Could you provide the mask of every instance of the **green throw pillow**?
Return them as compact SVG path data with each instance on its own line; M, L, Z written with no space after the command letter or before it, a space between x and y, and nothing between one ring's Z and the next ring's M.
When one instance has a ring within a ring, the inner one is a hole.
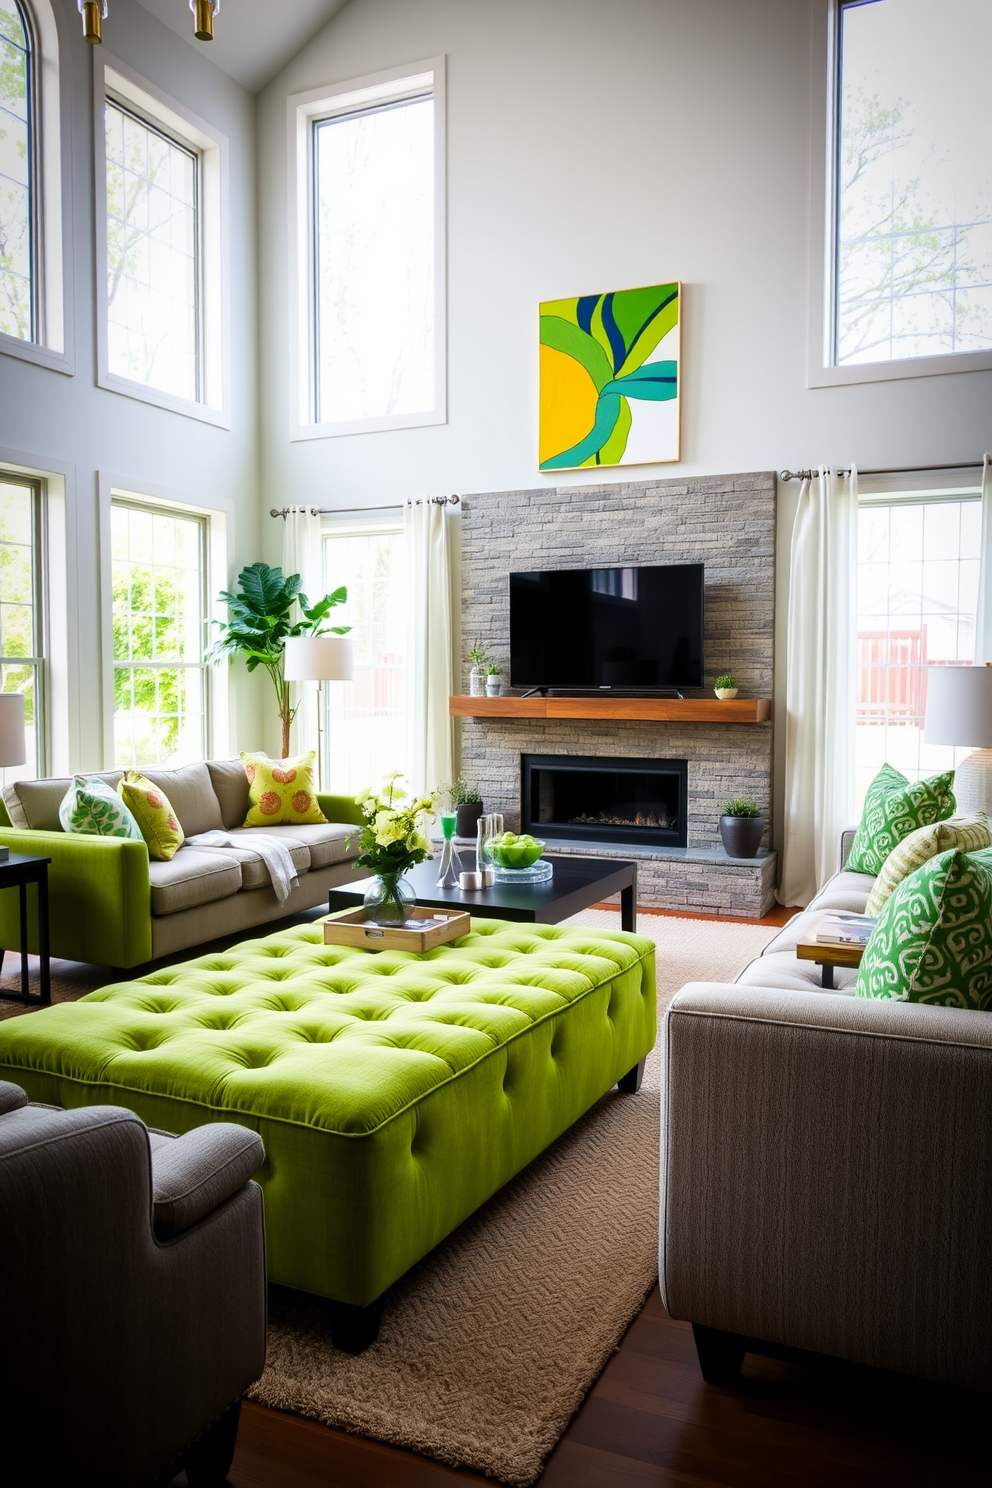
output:
M954 776L953 770L926 780L911 783L898 771L886 763L869 785L861 820L846 866L848 870L877 876L890 852L915 829L952 817L956 807L952 788Z
M954 848L931 859L898 886L885 905L863 955L858 975L857 996L978 1010L992 1007L992 872L975 858Z
M122 838L144 842L140 828L134 816L122 799L107 783L96 778L77 775L59 806L59 819L64 830L71 833Z

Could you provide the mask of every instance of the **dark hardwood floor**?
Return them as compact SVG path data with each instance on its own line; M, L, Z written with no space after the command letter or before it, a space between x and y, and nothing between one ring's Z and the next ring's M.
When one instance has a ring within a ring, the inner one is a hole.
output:
M988 1488L992 1474L987 1402L978 1396L830 1361L789 1363L748 1355L738 1389L707 1387L699 1376L690 1328L669 1318L655 1290L587 1398L544 1469L539 1488L819 1488ZM298 1418L246 1403L230 1485L237 1488L442 1488L484 1478Z

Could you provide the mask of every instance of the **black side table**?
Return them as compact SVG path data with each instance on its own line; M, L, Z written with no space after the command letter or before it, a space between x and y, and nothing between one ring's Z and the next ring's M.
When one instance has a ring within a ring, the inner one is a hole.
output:
M0 862L0 889L17 887L19 891L20 931L21 989L19 993L0 991L0 997L31 1005L48 1005L51 1001L50 976L50 950L48 896L48 868L51 858L31 856L12 852L7 860ZM29 993L28 952L28 911L27 890L30 883L37 884L39 956L40 960L40 988L37 994ZM0 948L0 970L2 970L4 951Z

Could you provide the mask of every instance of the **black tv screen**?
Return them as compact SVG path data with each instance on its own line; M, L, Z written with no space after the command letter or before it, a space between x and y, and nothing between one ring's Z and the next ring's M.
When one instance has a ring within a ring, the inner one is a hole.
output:
M516 688L644 691L703 686L703 564L699 564L560 570L510 574L510 682Z

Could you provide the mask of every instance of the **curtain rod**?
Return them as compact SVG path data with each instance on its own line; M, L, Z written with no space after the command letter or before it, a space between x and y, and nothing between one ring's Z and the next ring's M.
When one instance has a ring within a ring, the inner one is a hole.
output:
M975 461L895 468L859 469L858 475L897 475L907 473L922 473L949 470L982 469L989 456L985 456ZM779 477L783 482L813 479L819 472L810 469L794 471L786 469L779 472ZM850 474L850 469L838 469L837 474L844 475Z
M371 512L403 510L406 505L436 504L440 506L461 504L461 498L457 495L418 499L411 502L369 507L341 509L323 509L309 508L310 515L331 515L362 514ZM287 517L291 512L300 508L270 509L270 517Z

